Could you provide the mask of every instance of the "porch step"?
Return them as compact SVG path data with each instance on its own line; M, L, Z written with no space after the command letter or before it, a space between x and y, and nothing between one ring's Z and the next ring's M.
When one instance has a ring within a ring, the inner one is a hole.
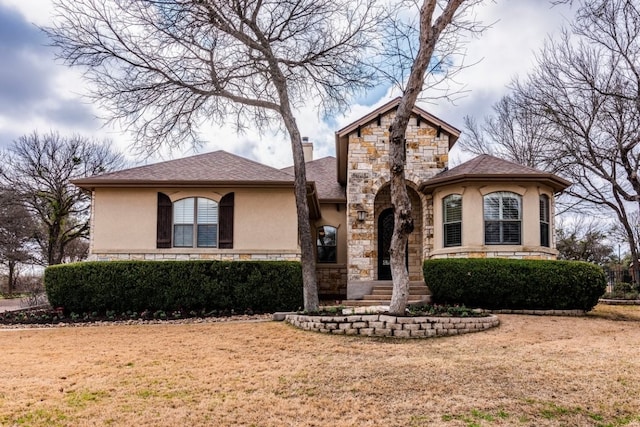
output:
M393 288L392 281L379 281L374 285L370 294L366 295L361 300L349 300L343 301L343 304L347 306L369 306L390 305ZM427 286L422 282L410 282L408 304L427 303L431 302L431 293Z

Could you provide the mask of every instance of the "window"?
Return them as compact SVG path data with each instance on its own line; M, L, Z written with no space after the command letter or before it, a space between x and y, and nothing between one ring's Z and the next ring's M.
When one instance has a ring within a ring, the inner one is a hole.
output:
M462 224L462 195L453 194L443 198L444 247L459 246L463 243L462 242L461 228Z
M317 259L318 263L337 263L337 258L336 244L337 240L337 229L334 227L325 225L318 228L317 231Z
M540 246L550 247L550 214L549 197L546 195L541 195L539 200L540 220Z
M173 217L174 231L173 235L174 239L173 244L174 247L217 247L218 241L218 204L214 201L204 198L188 198L177 201L173 204Z
M496 192L484 196L484 215L485 237L485 244L490 245L504 244L509 245L517 245L521 244L521 197L515 193L505 192Z

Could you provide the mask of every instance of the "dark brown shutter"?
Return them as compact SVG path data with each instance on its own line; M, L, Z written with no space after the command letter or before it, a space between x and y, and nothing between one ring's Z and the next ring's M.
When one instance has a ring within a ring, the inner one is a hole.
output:
M219 207L219 240L218 247L222 249L233 249L233 233L234 211L234 193L228 193L220 200Z
M172 203L169 197L165 193L158 192L157 211L157 248L171 248L172 226Z

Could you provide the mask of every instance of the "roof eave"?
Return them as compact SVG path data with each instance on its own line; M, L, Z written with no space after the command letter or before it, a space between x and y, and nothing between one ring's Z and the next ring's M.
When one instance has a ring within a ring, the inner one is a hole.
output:
M307 202L309 210L309 215L310 219L315 220L321 218L321 212L320 203L318 198L317 191L315 184L315 182L307 182Z
M95 188L156 188L160 187L185 188L233 187L248 188L284 188L293 187L293 181L202 181L198 180L188 181L180 181L148 180L144 181L136 180L97 180L80 179L70 181L78 187L88 190Z
M344 136L352 132L358 128L358 126L363 126L376 119L379 114L385 113L391 109L400 102L401 97L397 97L357 120L344 127L336 132L336 135ZM454 141L459 137L461 131L448 123L440 119L428 112L417 106L412 107L412 113L418 114L433 124L441 126L443 130L452 136Z
M346 203L346 197L344 198L319 198L319 202L322 204L344 203Z
M437 188L442 186L470 182L537 182L545 184L552 188L556 194L571 186L570 182L553 174L542 174L538 175L520 174L463 174L452 177L435 178L423 183L419 188L421 192L428 194L432 193Z

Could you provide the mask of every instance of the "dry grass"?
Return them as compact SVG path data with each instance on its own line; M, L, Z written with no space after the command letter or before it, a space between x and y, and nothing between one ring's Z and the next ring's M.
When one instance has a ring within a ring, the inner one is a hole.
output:
M3 373L0 390L0 426L60 426L441 426L640 426L640 308L599 307L594 314L583 318L544 317L501 315L502 325L498 329L456 337L407 341L331 336L300 331L282 323L224 323L197 325L163 325L11 330L0 330L0 363Z

